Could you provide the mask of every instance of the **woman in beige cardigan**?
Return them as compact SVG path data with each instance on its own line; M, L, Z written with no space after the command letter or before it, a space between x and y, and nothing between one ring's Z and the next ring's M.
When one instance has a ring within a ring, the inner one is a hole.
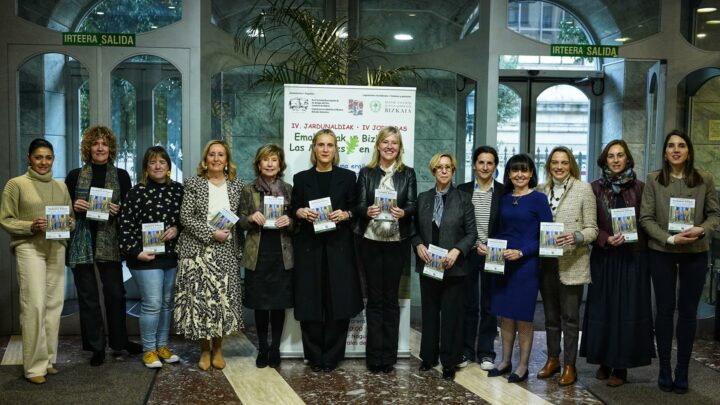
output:
M590 185L580 180L580 171L572 152L566 147L558 146L552 150L545 168L547 181L541 188L548 198L554 220L564 224L564 232L556 238L557 245L563 247L563 256L556 258L542 259L541 266L540 290L543 301L547 339L548 358L546 364L538 374L538 378L548 378L560 370L559 354L561 337L564 331L564 366L559 382L560 387L572 384L576 381L575 363L577 355L580 320L579 309L583 293L584 285L590 283L589 246L597 237L598 231L596 216L596 201Z

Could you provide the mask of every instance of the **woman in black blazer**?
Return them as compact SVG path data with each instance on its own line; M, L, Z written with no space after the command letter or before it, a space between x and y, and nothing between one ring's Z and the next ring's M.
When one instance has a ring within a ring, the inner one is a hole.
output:
M415 172L412 168L405 166L402 159L403 153L401 132L396 127L385 127L378 133L371 162L365 167L361 169L356 187L358 199L356 210L358 219L354 224L354 232L361 237L361 258L365 273L368 300L366 309L367 327L366 361L368 369L375 373L379 372L390 373L397 359L398 335L400 312L398 301L398 290L402 273L409 255L409 239L411 235L412 217L416 210L417 189ZM396 192L395 203L379 200L375 190Z
M415 232L411 244L417 249L416 269L420 274L420 280L422 311L422 333L420 355L422 362L419 370L427 371L437 364L438 353L443 366L443 379L454 380L455 368L461 359L463 347L463 300L466 271L464 260L474 245L477 235L473 205L469 195L456 189L452 184L452 178L456 169L456 159L449 153L438 153L430 159L429 167L436 179L436 186L418 196L418 210L414 220ZM443 272L442 280L425 275L423 271L425 264L433 261L428 249L430 244L449 250L442 262Z
M338 167L337 138L333 131L325 129L317 132L313 137L311 155L312 168L294 175L290 214L300 225L300 229L294 240L295 286L295 318L300 321L304 353L313 371L332 371L344 357L349 320L363 309L359 278L355 264L352 230L350 225L351 211L355 205L355 175L352 171ZM313 223L321 217L320 213L308 207L311 200L329 197L333 206L328 218L335 223L336 229L325 233L315 233Z

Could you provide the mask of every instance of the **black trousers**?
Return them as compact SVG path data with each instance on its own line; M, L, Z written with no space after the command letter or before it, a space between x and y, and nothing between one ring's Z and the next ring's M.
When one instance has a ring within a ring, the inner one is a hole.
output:
M463 346L463 335L462 331L464 312L464 302L463 298L466 280L466 276L446 277L441 281L426 276L420 275L420 279L422 314L422 332L420 352L420 357L423 362L434 364L439 357L444 368L453 368L458 364L462 354Z
M478 255L476 251L471 251L468 260L468 270L466 282L464 308L465 306L464 325L464 356L471 361L479 361L483 358L495 359L494 342L497 332L497 317L490 312L491 296L491 275L483 271L485 257Z
M400 310L398 302L398 289L405 262L409 255L409 241L387 242L380 242L362 238L362 261L366 276L367 298L366 312L367 326L366 361L368 365L392 365L396 363L397 359Z
M72 269L78 297L82 341L84 350L96 352L104 351L106 346L106 339L100 298L94 266L97 266L102 284L109 336L110 347L115 350L123 350L128 343L125 317L126 311L126 303L121 262L98 262L94 264L77 265Z
M544 310L548 353L548 357L559 357L561 338L563 342L564 360L565 365L575 365L578 351L580 324L580 307L583 295L584 285L564 285L560 280L557 265L557 260L551 259L543 259L541 269L540 288Z
M708 261L707 252L695 253L668 253L650 250L649 255L650 273L655 293L656 305L655 332L660 367L670 368L673 333L674 312L677 307L678 317L675 333L677 340L677 368L684 370L688 368L695 337L697 318L697 309L704 285Z
M323 245L322 276L320 292L323 308L322 320L300 320L304 355L311 366L317 366L335 368L344 357L350 319L333 319L333 308L331 299L326 247Z

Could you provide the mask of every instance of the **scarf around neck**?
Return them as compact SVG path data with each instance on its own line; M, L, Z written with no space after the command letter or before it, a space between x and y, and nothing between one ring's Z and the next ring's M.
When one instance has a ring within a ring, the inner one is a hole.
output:
M605 211L608 217L612 216L610 210L615 207L616 198L622 198L620 195L622 191L633 186L636 178L636 174L632 168L628 168L624 171L617 174L613 172L608 168L603 169L603 175L600 181L602 187L601 200Z

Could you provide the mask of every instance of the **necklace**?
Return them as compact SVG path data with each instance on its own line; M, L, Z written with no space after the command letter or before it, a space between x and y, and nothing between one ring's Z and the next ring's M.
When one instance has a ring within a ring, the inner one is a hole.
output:
M526 195L530 193L529 192L524 194L518 195L517 196L513 194L512 197L513 198L512 205L515 206L519 205L519 199Z

